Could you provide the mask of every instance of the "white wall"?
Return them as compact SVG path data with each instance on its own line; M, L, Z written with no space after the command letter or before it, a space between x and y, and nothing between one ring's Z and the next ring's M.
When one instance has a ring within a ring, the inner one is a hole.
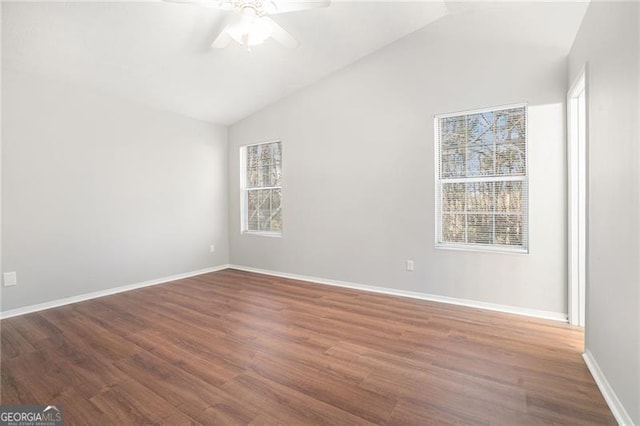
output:
M2 310L6 310L228 263L227 172L227 133L225 128L137 105L79 86L3 69L2 82L2 219L2 264L5 271L17 271L19 285L2 289ZM216 253L209 253L209 244L216 244Z
M640 44L639 40L640 12L638 3L591 2L570 55L569 78L572 82L587 62L588 159L588 225L586 347L597 362L616 395L636 424L640 424L640 275L638 269L640 258L638 217L640 217L639 134L638 124L640 120L639 97L640 68L638 63Z
M566 86L566 53L549 48L477 42L472 31L465 35L450 30L446 18L402 40L230 127L229 135L231 263L251 267L444 296L447 296L566 314L566 201L564 105ZM436 250L434 246L434 201L433 114L521 102L529 102L530 186L530 255ZM239 189L239 146L276 139L283 140L283 179L284 231L281 239L240 234ZM405 272L406 259L415 260L415 272Z

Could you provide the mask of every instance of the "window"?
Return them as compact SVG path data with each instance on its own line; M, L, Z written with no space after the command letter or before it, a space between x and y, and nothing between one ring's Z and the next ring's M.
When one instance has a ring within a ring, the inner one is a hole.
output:
M282 164L281 141L246 146L241 148L241 183L242 195L241 199L242 223L242 232L257 233L276 236L281 234L282 230L281 162Z
M436 246L444 248L473 248L503 251L528 251L527 109L526 104L460 113L439 115L435 117L436 183Z

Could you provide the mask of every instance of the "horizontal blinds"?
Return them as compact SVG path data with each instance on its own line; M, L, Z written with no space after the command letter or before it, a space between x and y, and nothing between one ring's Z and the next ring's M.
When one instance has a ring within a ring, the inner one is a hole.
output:
M247 231L277 233L282 232L282 205L281 182L282 163L281 142L277 141L245 147L246 153L245 163L246 167L245 174L244 190L245 210L244 215L245 227Z
M257 145L253 145L246 147L246 164L247 168L246 173L246 188L253 188L276 187L281 186L281 142L272 142Z
M455 115L436 117L436 169L437 185L436 204L438 220L437 241L442 244L493 246L526 249L528 244L527 122L526 105Z

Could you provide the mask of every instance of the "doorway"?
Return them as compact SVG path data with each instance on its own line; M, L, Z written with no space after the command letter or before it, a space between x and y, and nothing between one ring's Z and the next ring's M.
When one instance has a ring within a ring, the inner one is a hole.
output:
M568 108L567 116L568 122L568 215L569 234L568 243L568 306L569 324L585 327L585 319L587 270L586 262L587 248L587 167L587 136L586 69L583 69L568 92L567 102Z

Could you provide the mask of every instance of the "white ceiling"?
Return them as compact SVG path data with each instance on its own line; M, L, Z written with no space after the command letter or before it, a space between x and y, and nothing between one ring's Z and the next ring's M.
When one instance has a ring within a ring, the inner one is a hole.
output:
M247 53L238 46L214 51L208 47L222 28L224 12L196 6L163 2L87 2L2 3L2 67L16 71L41 74L79 82L131 100L199 119L221 124L230 124L437 20L443 13L443 3L436 1L390 2L334 1L331 7L273 16L275 20L299 39L301 46L296 49L286 49L271 40ZM509 38L509 43L524 43L569 50L586 9L586 3L517 3L493 5L484 3L447 3L450 25L444 26L448 36L469 35L465 29L477 28L473 36L494 40Z

